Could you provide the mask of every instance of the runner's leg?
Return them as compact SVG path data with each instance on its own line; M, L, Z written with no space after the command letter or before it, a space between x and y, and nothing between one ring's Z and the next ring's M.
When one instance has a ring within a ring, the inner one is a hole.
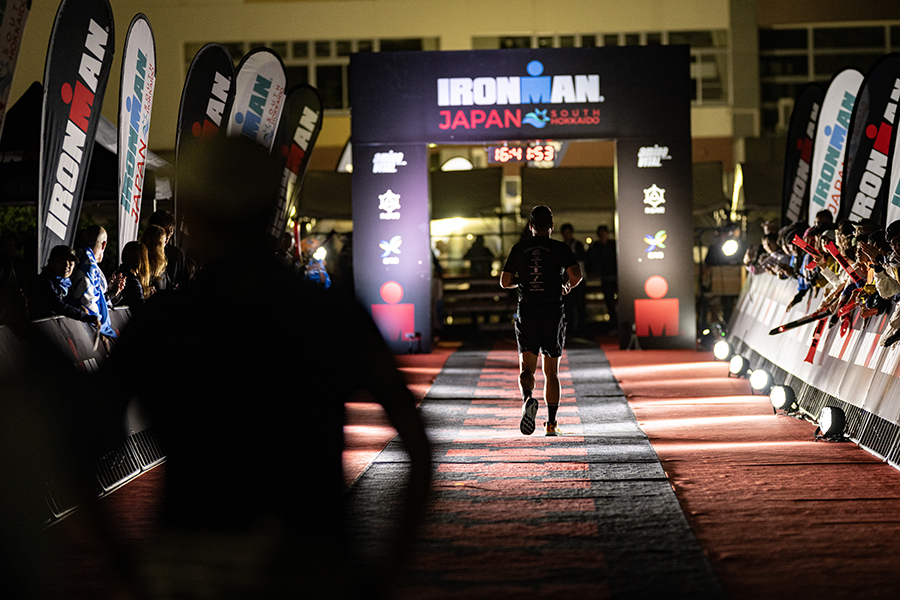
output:
M550 357L545 354L542 358L542 368L544 376L544 396L548 409L548 421L551 423L556 423L556 415L560 399L561 389L558 374L559 357Z
M531 435L535 429L535 419L539 406L538 402L532 395L535 381L534 376L537 363L537 355L527 351L525 351L520 354L520 365L519 386L523 396L522 416L520 422L520 432L525 435Z
M538 356L528 351L519 354L520 373L519 376L519 386L524 398L531 395L535 385L535 373L537 366L537 362Z

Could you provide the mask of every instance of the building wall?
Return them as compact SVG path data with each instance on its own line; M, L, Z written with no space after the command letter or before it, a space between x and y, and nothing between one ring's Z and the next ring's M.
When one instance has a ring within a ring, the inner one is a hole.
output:
M153 26L157 47L157 81L149 142L152 150L162 153L174 147L176 121L188 57L184 57L184 45L191 42L271 40L439 37L441 50L471 49L473 36L678 30L729 29L730 0L628 0L561 0L551 3L533 0L364 0L303 0L283 1L253 0L111 0L116 23L116 57L102 112L113 122L117 121L120 58L128 25L134 13L145 12ZM27 24L10 98L14 102L33 81L42 81L47 45L58 3L52 0L35 2ZM711 108L695 108L692 114L695 137L731 137L733 126L730 106ZM349 116L326 116L318 147L342 147L350 136Z

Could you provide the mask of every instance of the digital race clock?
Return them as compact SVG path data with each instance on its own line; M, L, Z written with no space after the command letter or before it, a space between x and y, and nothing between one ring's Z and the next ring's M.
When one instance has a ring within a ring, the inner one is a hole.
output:
M529 147L517 146L508 146L488 147L488 163L494 163L523 162L552 162L556 155L555 148L551 145L538 145Z

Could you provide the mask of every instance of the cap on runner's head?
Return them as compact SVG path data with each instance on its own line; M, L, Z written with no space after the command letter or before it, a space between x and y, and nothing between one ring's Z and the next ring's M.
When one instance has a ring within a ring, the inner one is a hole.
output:
M553 225L552 213L549 207L544 205L534 206L531 212L531 221L535 228L543 230L551 228Z

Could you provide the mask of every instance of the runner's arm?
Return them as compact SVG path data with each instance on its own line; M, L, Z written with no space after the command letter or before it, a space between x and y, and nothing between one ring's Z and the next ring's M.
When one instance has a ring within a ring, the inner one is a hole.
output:
M567 268L566 272L569 278L569 279L563 286L564 290L563 294L567 294L581 282L584 277L578 263Z
M500 286L505 289L511 289L517 287L514 274L506 271L501 271L500 280Z

